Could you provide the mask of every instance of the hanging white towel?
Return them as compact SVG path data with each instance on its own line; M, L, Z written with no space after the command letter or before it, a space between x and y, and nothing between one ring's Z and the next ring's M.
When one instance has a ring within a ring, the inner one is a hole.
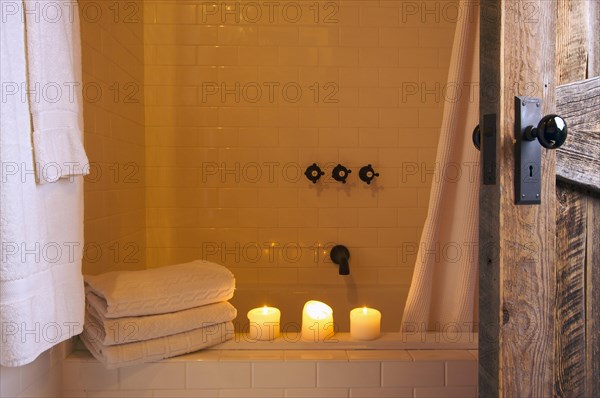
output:
M27 87L26 36L23 15L18 13L13 15L5 14L0 25L1 92L0 123L0 160L2 168L0 191L0 311L1 338L0 343L0 364L4 366L20 366L31 362L41 353L56 344L82 331L84 319L84 293L81 267L83 236L83 178L62 179L52 184L37 184L34 169L29 99L23 90ZM80 61L74 55L64 54L76 64ZM47 54L50 58L46 62L56 62L56 54ZM78 32L78 26L71 26L73 33ZM64 36L54 40L65 40Z
M476 92L473 96L469 87L478 87L479 77L479 17L475 2L461 0L459 6L462 12L456 27L448 77L448 83L461 89L460 96L445 101L442 125L437 149L435 178L432 184L428 213L422 234L412 280L403 316L401 330L408 332L422 330L459 330L471 333L475 321L474 316L475 291L478 266L478 207L479 185L479 153L472 144L471 135L474 127L478 124L479 98ZM458 170L462 173L458 178L446 178L448 172Z
M25 17L26 22L27 60L29 101L33 124L33 143L36 171L39 183L53 182L61 178L89 174L88 160L82 142L82 105L81 50L78 17L78 9L73 2L57 2L52 0L23 1L23 6L28 11Z

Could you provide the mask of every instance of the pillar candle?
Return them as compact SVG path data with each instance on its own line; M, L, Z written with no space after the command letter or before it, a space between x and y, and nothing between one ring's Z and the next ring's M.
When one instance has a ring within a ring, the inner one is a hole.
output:
M350 323L351 337L360 340L372 340L378 338L380 335L380 330L381 312L375 309L365 307L361 308L356 308L350 311Z
M261 308L255 308L249 311L247 315L250 322L249 337L252 340L259 340L261 341L272 340L280 336L280 310L274 307L269 307L265 306Z
M319 342L326 341L334 336L333 310L326 304L318 301L312 300L305 303L302 316L302 333L301 331L302 340Z

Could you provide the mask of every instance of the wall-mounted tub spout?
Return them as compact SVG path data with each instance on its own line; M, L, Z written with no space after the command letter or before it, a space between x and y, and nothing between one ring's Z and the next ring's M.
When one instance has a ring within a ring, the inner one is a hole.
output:
M350 252L345 246L341 245L337 245L331 249L330 256L331 259L334 263L339 265L339 275L350 275L349 264Z

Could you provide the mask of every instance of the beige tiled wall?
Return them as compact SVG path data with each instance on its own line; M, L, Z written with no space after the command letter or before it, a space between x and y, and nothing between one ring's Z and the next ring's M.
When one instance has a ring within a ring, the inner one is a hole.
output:
M312 350L272 350L268 351L246 350L207 350L157 363L145 364L107 371L87 353L77 351L64 362L63 397L99 396L142 397L402 397L410 398L433 397L465 398L477 396L477 353L464 350L380 350L376 351Z
M85 147L91 164L90 173L85 180L85 234L84 273L99 273L119 269L143 268L145 263L145 225L144 146L145 142L143 92L144 75L143 54L143 5L141 1L111 2L79 0L81 20L84 92Z
M117 269L143 267L145 260L145 209L144 166L143 47L142 1L112 2L79 0L78 4L81 24L85 137L85 146L90 162L91 174L85 178L85 242L84 273L97 273ZM8 398L23 397L55 397L62 396L61 374L66 342L42 353L33 363L15 368L0 367L0 396Z
M237 320L244 322L247 309L269 303L282 309L282 323L299 322L302 305L309 299L321 299L332 306L342 329L348 330L348 311L355 306L370 305L383 311L383 329L397 330L410 281L416 248L425 216L442 111L456 13L452 1L419 2L380 0L217 2L144 1L147 191L147 266L160 266L201 257L227 265L236 275L238 289L233 302L241 313ZM336 267L328 261L328 248L335 243L345 244L351 250L350 277L339 276ZM370 163L382 175L370 187L358 179L359 168ZM323 167L326 174L315 186L301 174L314 161ZM339 162L353 170L346 185L332 180L332 168Z
M65 346L69 343L63 343L44 352L33 362L23 366L17 367L6 367L0 366L0 398L57 397L62 395L62 385L61 381L62 363L65 356Z

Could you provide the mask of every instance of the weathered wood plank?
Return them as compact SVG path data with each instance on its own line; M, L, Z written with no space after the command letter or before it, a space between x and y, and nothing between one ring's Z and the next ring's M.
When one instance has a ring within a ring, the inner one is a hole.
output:
M494 372L493 354L498 351L497 375L491 374L486 381L486 372L480 372L480 396L493 396L494 375L499 382L499 395L507 397L553 396L554 355L555 248L555 154L551 151L544 151L542 157L542 204L538 206L515 206L514 199L514 95L528 95L543 98L543 113L552 113L555 109L555 40L556 2L545 0L524 3L495 0L482 1L481 75L480 116L490 112L498 115L497 140L499 151L499 185L482 188L480 207L480 240L480 246L491 247L480 251L480 273L490 271L492 276L480 278L486 285L480 287L480 313L490 311L486 318L493 322L502 319L498 339L494 341L480 341L490 358L480 355L480 360L487 361L481 366ZM535 17L525 19L523 7L533 8ZM499 88L499 95L496 99L488 94L494 94L493 87ZM490 307L490 303L498 303L498 307ZM498 344L495 349L488 344Z
M592 33L587 35L588 43L587 48L589 49L587 63L587 73L586 78L600 76L600 40L598 40L598 32L600 32L600 3L596 0L588 0L588 32Z
M597 336L593 329L598 327L590 297L595 286L590 278L590 234L597 233L600 226L591 220L589 202L592 198L584 188L600 190L600 79L584 79L599 76L600 45L597 36L600 17L597 1L565 0L558 3L557 40L557 103L557 113L565 118L569 126L569 136L564 146L557 151L557 178L563 181L557 184L557 196L559 203L557 211L557 337L555 379L555 395L565 397L598 396L600 390L594 387L600 373L597 364L600 359L591 354ZM587 251L582 258L582 249Z
M587 21L588 17L589 5L587 1L577 0L562 0L557 3L557 18L556 22L557 38L556 42L557 66L556 79L559 85L564 82L572 82L578 80L585 79L587 71L588 25Z
M478 364L479 397L499 398L500 392L500 364L499 359L500 339L499 335L501 314L500 313L500 260L499 256L500 228L500 185L480 185L479 252L479 293ZM500 87L500 70L498 61L501 57L500 48L500 14L496 8L499 3L495 0L481 0L480 7L480 87L480 126L483 126L483 114L499 114L499 97L493 88ZM496 147L499 148L499 135L490 138L496 140ZM499 165L500 157L497 149L496 154L496 164ZM491 139L482 134L482 140Z
M600 191L600 77L594 78L558 86L556 91L557 99L557 113L567 120L569 131L569 137L563 146L557 150L557 177L596 191Z
M585 289L587 200L584 192L563 182L557 182L557 265L556 284L557 288L556 297L556 347L555 396L569 398L586 397L586 323L585 314L586 310Z
M542 204L538 206L514 206L514 192L509 189L501 195L501 229L500 250L505 253L501 256L501 292L503 323L500 333L501 349L500 359L502 376L501 389L504 396L551 396L553 392L554 344L555 241L555 157L553 151L544 151L542 157ZM555 106L555 41L556 1L541 1L531 3L538 10L536 23L531 23L512 2L502 2L506 17L502 24L503 28L504 66L502 87L505 93L510 93L512 88L522 95L530 88L530 95L543 98L542 113L552 113ZM501 153L502 159L501 186L513 188L514 184L514 96L503 94L501 108Z
M587 247L586 288L587 346L587 359L586 363L587 385L587 396L592 397L600 397L600 333L598 332L600 329L600 196L594 195L590 195L587 199Z

